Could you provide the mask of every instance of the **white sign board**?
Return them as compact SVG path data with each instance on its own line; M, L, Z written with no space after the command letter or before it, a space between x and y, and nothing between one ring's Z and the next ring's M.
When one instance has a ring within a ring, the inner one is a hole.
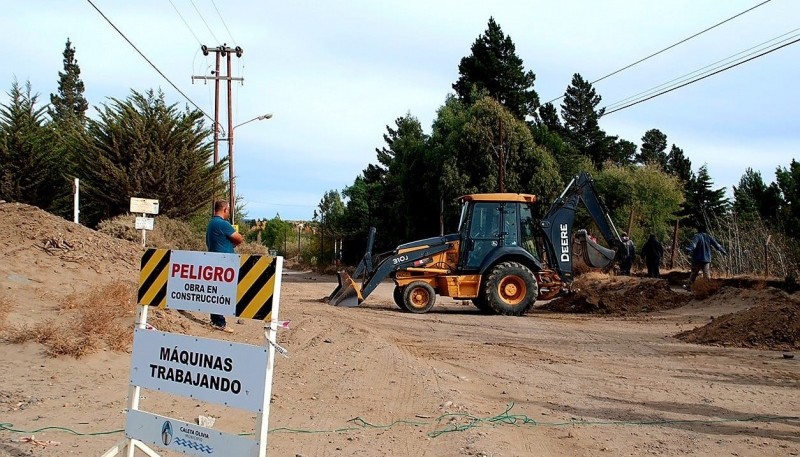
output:
M135 230L154 230L154 218L144 217L139 216L135 218Z
M266 385L271 385L272 379L267 380L266 369L269 358L268 348L224 341L160 332L153 330L135 329L131 368L131 385L157 390L255 412L261 412Z
M153 214L159 214L159 201L156 199L150 199L131 197L130 204L130 213Z
M130 410L127 414L127 418L125 430L127 437L134 439L166 449L199 456L233 456L254 457L258 455L258 442L243 437L229 434L171 418L137 410Z
M223 315L234 316L236 312L238 279L240 264L239 255L233 254L173 250L170 257L169 274L167 282L167 307L173 309L205 312Z

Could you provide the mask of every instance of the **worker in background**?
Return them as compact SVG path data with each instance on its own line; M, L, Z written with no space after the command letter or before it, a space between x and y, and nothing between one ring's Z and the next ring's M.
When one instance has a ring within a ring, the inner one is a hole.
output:
M620 264L620 273L623 275L631 275L631 270L632 265L635 255L635 246L632 240L628 236L627 232L622 232L621 237L623 244L624 252L624 256Z
M710 266L712 258L712 247L722 254L727 255L726 251L715 238L708 234L704 226L700 226L687 249L688 254L691 258L691 271L688 282L684 287L688 289L696 278L701 270L704 278L708 279L710 276Z
M209 252L228 253L235 254L234 247L243 242L243 238L226 219L230 217L230 206L228 202L220 200L215 202L214 207L214 214L206 229L206 244ZM231 328L227 327L225 315L211 314L211 324L213 328L229 333L233 332Z
M654 234L650 234L648 239L645 243L642 248L641 254L644 259L647 266L648 273L648 277L653 278L659 278L660 276L659 268L663 254L663 246L659 241Z

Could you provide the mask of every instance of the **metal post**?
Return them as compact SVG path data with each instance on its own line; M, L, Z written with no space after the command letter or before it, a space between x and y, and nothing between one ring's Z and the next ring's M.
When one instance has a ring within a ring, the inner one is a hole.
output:
M236 209L235 190L234 157L234 133L232 113L232 79L232 58L230 50L227 54L227 75L228 79L227 88L228 119L229 155L229 176L230 222L233 226L235 222L235 213Z
M74 178L74 223L78 224L79 222L79 178Z
M146 243L146 229L143 228L142 231L142 247L145 247ZM144 212L142 215L143 218L147 217L147 216Z

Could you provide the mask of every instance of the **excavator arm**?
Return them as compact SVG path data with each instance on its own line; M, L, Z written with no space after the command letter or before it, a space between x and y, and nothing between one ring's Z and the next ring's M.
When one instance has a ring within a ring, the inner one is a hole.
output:
M583 203L593 220L597 225L603 237L611 249L599 245L589 238L585 230L578 231L575 236L581 245L584 259L591 267L604 268L616 259L620 259L622 255L622 243L616 227L610 217L609 212L596 190L592 176L583 172L573 178L561 194L553 203L540 223L540 228L544 234L546 249L551 266L555 268L565 283L571 283L573 278L572 263L572 233L575 217L579 204Z
M351 307L359 306L375 289L382 281L397 271L415 267L423 267L425 263L432 256L450 249L450 245L444 237L436 237L405 244L392 251L376 256L376 262L373 268L372 246L374 242L375 228L371 227L369 233L367 251L357 267L352 277L343 271L338 273L338 285L328 298L328 303L338 306ZM359 278L362 278L359 285Z

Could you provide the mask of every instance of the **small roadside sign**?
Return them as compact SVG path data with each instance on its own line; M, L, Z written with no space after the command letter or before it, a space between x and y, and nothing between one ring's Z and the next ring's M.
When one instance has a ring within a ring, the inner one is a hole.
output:
M138 410L130 410L127 414L127 419L125 429L127 437L163 448L181 452L185 454L201 456L221 456L228 455L248 457L258 456L258 442L241 436L228 434L212 429L203 427L176 419Z
M154 228L154 218L144 217L139 216L135 218L135 230L148 230L152 231Z
M269 356L267 347L175 334L137 328L134 333L134 339L131 363L131 384L133 385L255 412L261 412L264 398L264 388L266 381L265 369Z
M130 204L130 213L145 214L154 214L154 215L159 213L159 200L155 199L147 199L143 198L131 197Z

